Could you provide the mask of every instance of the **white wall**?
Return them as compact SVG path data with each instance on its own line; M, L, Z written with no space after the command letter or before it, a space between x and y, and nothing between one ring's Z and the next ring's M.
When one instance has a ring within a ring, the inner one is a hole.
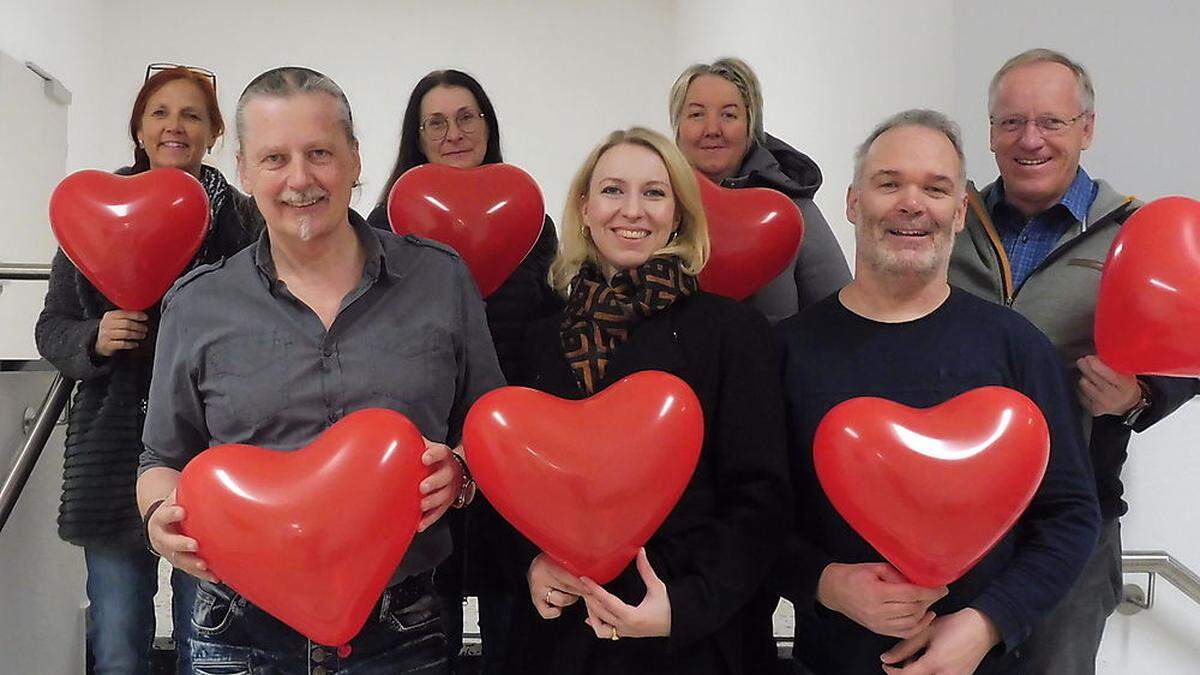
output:
M1196 67L1200 62L1200 4L1192 2L1114 2L1012 0L1002 3L964 2L954 5L954 115L961 121L966 135L969 173L982 184L996 177L996 168L988 147L986 88L992 73L1009 57L1027 48L1044 46L1062 50L1088 67L1097 90L1097 125L1094 143L1081 160L1092 176L1108 179L1116 189L1148 199L1170 194L1200 195L1200 163L1195 159L1200 137L1195 115L1200 106ZM1194 570L1200 570L1200 513L1194 497L1200 477L1200 460L1194 450L1200 431L1200 405L1194 402L1133 441L1124 474L1130 513L1122 519L1125 549L1166 549ZM1200 668L1200 608L1168 585L1159 582L1155 609L1129 617L1117 615L1109 622L1098 665L1100 673L1194 673ZM1126 582L1145 585L1145 576L1127 576Z

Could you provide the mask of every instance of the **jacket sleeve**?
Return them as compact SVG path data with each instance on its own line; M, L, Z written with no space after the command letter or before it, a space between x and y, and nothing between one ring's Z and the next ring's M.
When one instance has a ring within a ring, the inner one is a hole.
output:
M486 321L484 304L465 264L456 256L455 274L459 288L459 316L461 333L458 348L458 370L456 376L456 399L448 421L447 445L456 446L461 440L463 423L472 404L485 393L506 384L500 369L492 339Z
M769 326L761 316L748 312L723 312L719 353L713 354L719 379L715 403L706 421L705 461L713 468L710 489L714 492L713 511L676 535L652 542L646 549L652 566L672 572L666 585L671 607L671 630L667 650L677 651L713 634L730 621L760 587L778 552L780 535L789 529L791 510L786 464L782 393L775 347Z
M1042 482L1016 527L1017 543L1013 558L970 604L991 619L1000 632L1005 649L1010 651L1026 639L1034 627L1067 593L1092 553L1099 534L1100 517L1091 465L1078 422L1079 413L1063 367L1049 340L1030 326L1028 338L1015 346L1011 359L1017 366L1017 387L1038 405L1049 427L1051 448L1048 465Z
M1137 418L1132 426L1133 431L1141 432L1172 413L1200 392L1200 380L1189 378L1154 376L1139 376L1139 380L1149 388L1151 403Z
M88 283L60 249L53 259L45 303L35 327L35 341L39 352L66 377L75 380L87 380L109 374L108 359L94 353L100 319L87 316L78 293L79 284Z
M799 199L797 203L804 219L805 233L794 270L794 278L798 296L798 310L802 310L812 304L818 302L849 283L851 279L850 271L844 254L823 214L812 199Z

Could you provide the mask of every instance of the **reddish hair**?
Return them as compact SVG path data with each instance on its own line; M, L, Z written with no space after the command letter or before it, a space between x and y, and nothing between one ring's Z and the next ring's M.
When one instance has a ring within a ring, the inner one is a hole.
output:
M129 125L130 136L134 144L134 156L133 173L144 172L150 168L148 156L144 149L138 146L138 133L144 113L150 97L168 83L177 80L187 80L196 85L201 92L209 118L210 126L214 140L223 135L225 128L214 86L210 78L184 67L177 67L157 72L146 80L136 97L131 114Z

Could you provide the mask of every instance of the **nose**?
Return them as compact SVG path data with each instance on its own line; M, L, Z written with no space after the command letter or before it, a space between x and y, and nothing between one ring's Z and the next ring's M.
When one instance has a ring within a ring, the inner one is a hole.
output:
M715 115L705 115L703 122L704 122L703 130L704 136L709 137L719 136L721 133L721 128L719 122L719 118Z
M306 158L302 156L294 159L289 164L286 179L286 184L289 189L301 191L310 186L313 182L311 169Z
M917 216L924 212L924 208L923 193L921 187L916 185L912 185L904 188L900 193L897 207L901 214L908 216Z
M1029 120L1021 130L1018 140L1020 147L1027 149L1035 149L1043 145L1044 139L1034 120Z
M465 134L456 119L449 119L447 122L447 134L444 141L455 142L463 138Z
M635 221L640 219L643 212L641 200L639 195L631 193L626 196L621 205L621 214L626 220Z

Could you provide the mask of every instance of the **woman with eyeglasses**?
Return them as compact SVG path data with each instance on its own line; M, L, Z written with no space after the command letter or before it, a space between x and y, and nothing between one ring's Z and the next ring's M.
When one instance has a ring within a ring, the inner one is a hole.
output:
M727 188L763 187L778 190L792 199L803 214L805 229L803 243L796 259L785 271L748 300L774 324L842 288L851 278L847 262L829 226L813 199L822 182L821 170L811 158L763 131L763 102L760 84L753 70L740 59L724 58L710 64L696 64L684 70L671 88L669 107L670 118L677 144L694 168L714 183Z
M408 170L430 162L464 169L502 162L499 124L493 105L477 79L461 71L450 69L431 72L418 82L411 93L402 122L400 145L395 166L367 222L388 231L387 198L395 182ZM491 563L498 551L497 532L503 524L480 494L467 512L453 511L448 514L456 552L437 569L438 590L446 604L446 630L451 663L455 663L462 646L462 605L465 588L478 596L484 673L504 672L509 618L518 592ZM512 378L527 323L556 311L562 304L547 282L548 269L558 247L555 225L547 215L535 247L504 284L486 298L486 317L505 379Z
M147 674L155 627L154 596L157 590L158 559L144 543L144 526L137 510L135 486L152 364L157 308L141 312L119 310L93 287L60 250L53 260L45 306L37 323L35 337L39 352L68 378L78 381L67 428L63 492L58 519L59 537L84 549L89 604L88 649L96 674ZM123 176L169 166L186 171L202 182L212 211L210 228L189 269L232 255L256 238L260 219L252 200L230 186L218 170L201 162L224 131L211 71L169 64L151 64L133 105L128 128L133 145L133 164L116 172ZM188 626L195 583L185 573L172 573L175 637L180 642Z
M703 292L696 280L709 255L707 224L695 175L675 145L660 133L637 127L613 132L587 156L570 185L563 217L563 245L550 270L553 287L565 298L565 309L532 325L527 335L516 382L570 400L596 395L628 375L645 370L666 371L684 380L697 395L704 420L704 438L698 463L679 501L623 572L604 586L573 576L526 538L516 535L505 553L512 575L527 586L513 632L512 654L522 662L510 672L526 675L683 675L765 673L747 668L743 626L749 602L763 582L780 546L779 535L790 518L782 387L770 325L756 310L736 301ZM619 438L628 420L611 419L612 433Z

